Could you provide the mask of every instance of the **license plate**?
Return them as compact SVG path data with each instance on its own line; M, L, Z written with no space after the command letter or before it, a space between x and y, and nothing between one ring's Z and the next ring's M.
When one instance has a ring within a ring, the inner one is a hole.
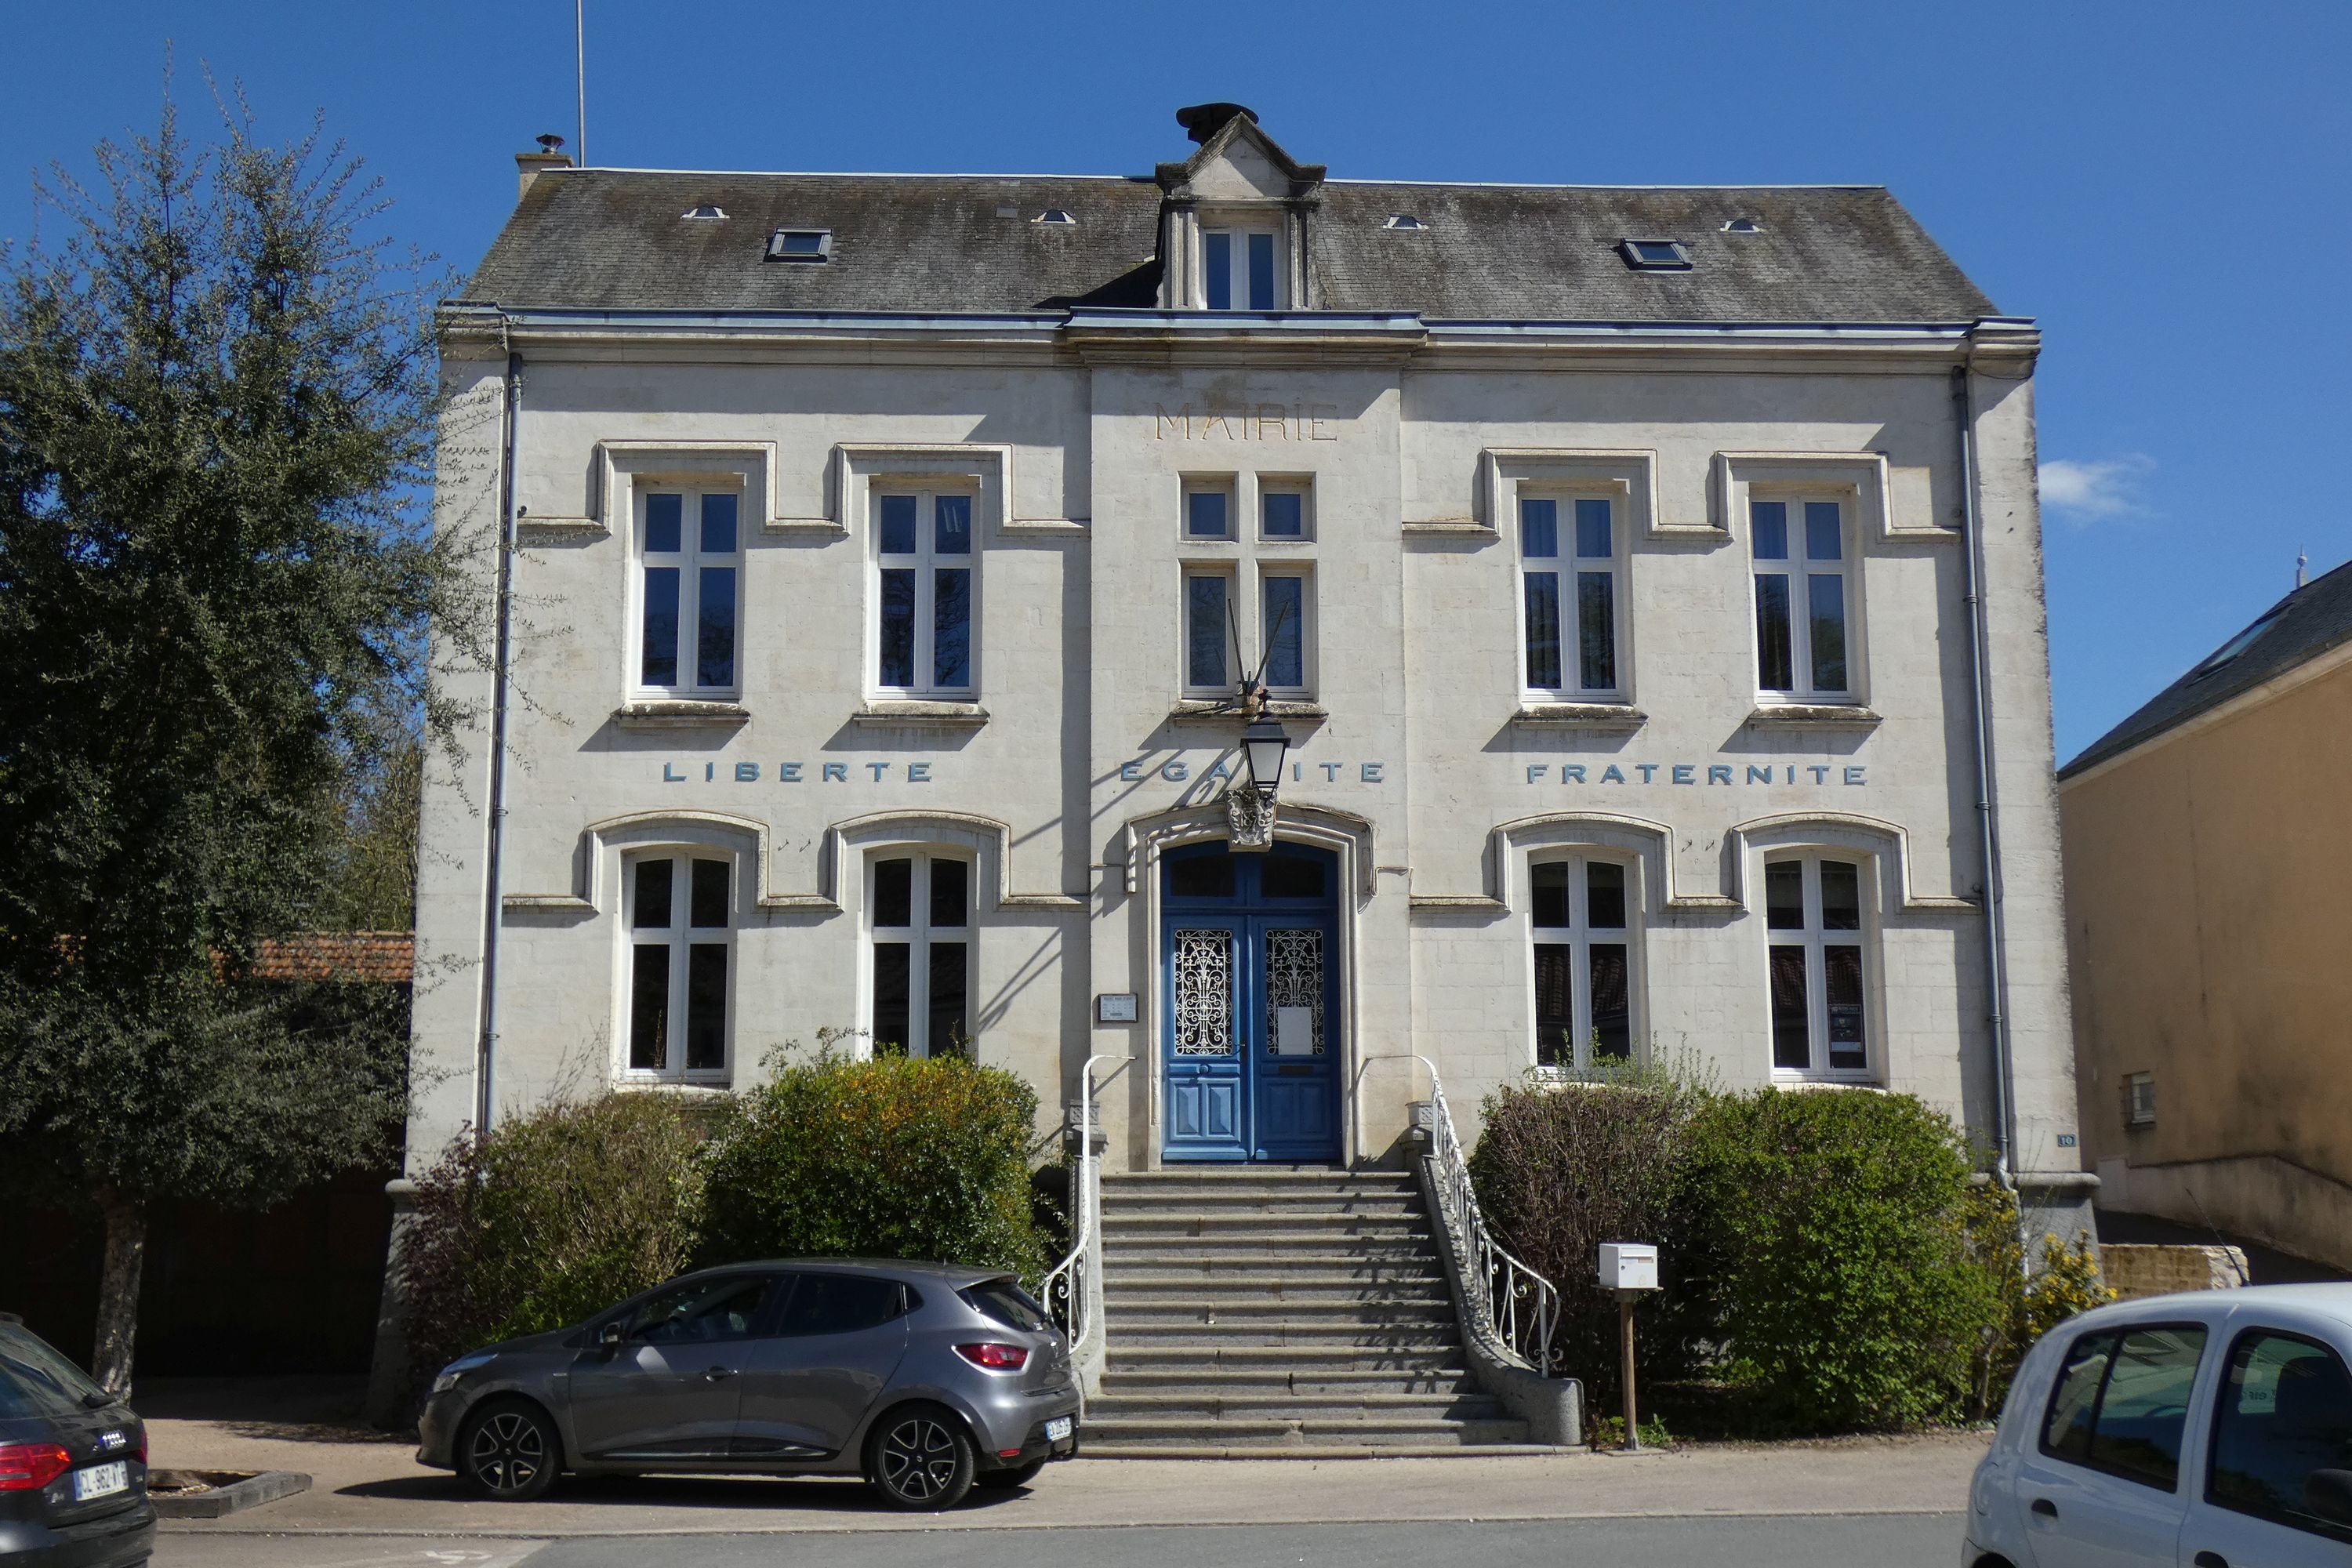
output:
M125 1460L87 1467L74 1473L74 1498L78 1502L110 1495L125 1490L129 1485L128 1466Z
M1045 1426L1045 1435L1049 1443L1058 1443L1067 1439L1071 1436L1074 1423L1071 1417L1051 1419Z

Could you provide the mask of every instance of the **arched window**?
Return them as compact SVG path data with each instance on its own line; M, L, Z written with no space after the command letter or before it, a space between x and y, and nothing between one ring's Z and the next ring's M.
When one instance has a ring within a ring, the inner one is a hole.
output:
M735 863L733 857L713 849L684 847L639 851L625 858L623 868L625 1075L674 1080L724 1082L729 1075L731 1054L731 992Z
M871 949L869 1029L874 1053L919 1058L970 1054L971 863L945 853L887 848L870 857L866 904Z
M1870 1074L1870 1023L1867 995L1863 863L1829 855L1804 853L1768 858L1764 866L1773 1069L1780 1076L1860 1079Z
M1538 859L1529 865L1536 1064L1543 1068L1586 1068L1596 1059L1628 1059L1632 1056L1633 930L1636 914L1632 868L1617 860L1590 855Z

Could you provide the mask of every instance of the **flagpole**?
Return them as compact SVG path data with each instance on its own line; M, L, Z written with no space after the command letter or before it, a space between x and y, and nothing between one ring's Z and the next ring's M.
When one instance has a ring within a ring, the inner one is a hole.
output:
M584 37L584 0L575 0L575 67L578 109L577 138L578 165L587 167L585 133Z

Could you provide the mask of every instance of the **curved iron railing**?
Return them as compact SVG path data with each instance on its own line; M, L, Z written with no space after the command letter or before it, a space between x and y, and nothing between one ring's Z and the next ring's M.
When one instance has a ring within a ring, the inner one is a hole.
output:
M1414 1056L1429 1074L1431 1088L1431 1152L1437 1199L1444 1212L1439 1216L1462 1247L1462 1284L1471 1310L1501 1341L1534 1368L1549 1377L1559 1373L1552 1341L1561 1305L1558 1288L1501 1246L1489 1230L1477 1205L1470 1173L1436 1068L1428 1057Z
M1095 1066L1112 1058L1099 1054L1087 1058L1081 1070L1076 1130L1077 1152L1070 1184L1072 1245L1066 1256L1040 1281L1040 1300L1050 1319L1064 1331L1076 1352L1095 1328L1092 1310L1099 1294L1100 1261L1099 1233L1100 1196L1098 1163L1095 1151Z

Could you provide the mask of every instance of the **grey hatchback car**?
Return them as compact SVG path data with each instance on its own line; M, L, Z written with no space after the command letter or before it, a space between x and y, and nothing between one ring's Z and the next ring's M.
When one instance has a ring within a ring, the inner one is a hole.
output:
M952 1507L973 1488L1025 1485L1048 1461L1075 1455L1079 1403L1067 1342L1010 1274L981 1268L857 1259L795 1259L731 1265L681 1276L576 1325L475 1351L442 1368L420 1421L420 1463L454 1471L481 1496L519 1501L541 1495L560 1474L862 1474L891 1508L921 1511Z

